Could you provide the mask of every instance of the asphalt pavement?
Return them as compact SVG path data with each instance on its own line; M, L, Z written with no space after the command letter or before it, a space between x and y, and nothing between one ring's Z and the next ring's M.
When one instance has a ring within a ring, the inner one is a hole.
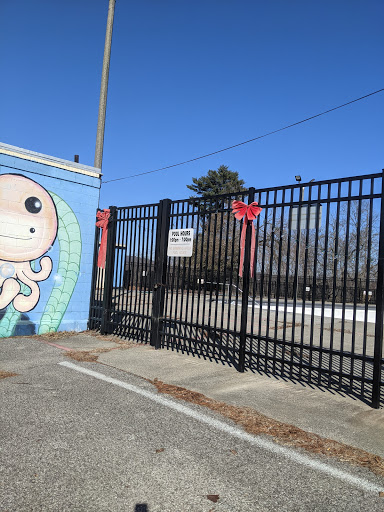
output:
M197 511L279 511L384 510L384 477L377 471L369 470L366 464L352 464L343 459L316 454L269 435L255 435L248 432L235 417L231 419L213 406L222 403L235 407L245 407L248 414L256 411L276 420L348 445L353 448L384 457L384 411L372 409L360 402L316 389L251 373L240 374L233 368L187 355L140 345L122 345L119 339L82 334L51 338L37 337L8 338L0 340L0 382L2 412L0 421L1 443L1 465L0 510L5 512L24 511L134 511L138 512ZM160 391L158 381L174 386L173 390L195 391L205 396L210 408Z

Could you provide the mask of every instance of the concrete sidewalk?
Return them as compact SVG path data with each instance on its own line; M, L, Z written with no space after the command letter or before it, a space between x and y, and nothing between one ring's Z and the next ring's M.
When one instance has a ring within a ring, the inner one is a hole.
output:
M158 351L147 345L132 344L122 345L123 340L110 336L104 337L90 333L81 333L73 335L69 334L55 338L40 338L62 350L90 351L98 357L98 362L150 380L158 379L167 384L171 384L201 393L210 398L237 406L248 406L265 415L276 420L296 426L306 431L365 450L376 455L384 457L384 409L375 410L356 399L339 395L335 392L321 390L314 387L251 372L239 373L234 368L191 355L164 349Z

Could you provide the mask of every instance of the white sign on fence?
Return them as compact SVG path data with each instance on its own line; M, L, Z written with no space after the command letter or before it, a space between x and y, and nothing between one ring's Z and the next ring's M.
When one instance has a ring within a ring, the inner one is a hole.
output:
M169 230L168 245L167 255L171 257L192 257L193 248L194 228L181 228L179 229L173 229Z

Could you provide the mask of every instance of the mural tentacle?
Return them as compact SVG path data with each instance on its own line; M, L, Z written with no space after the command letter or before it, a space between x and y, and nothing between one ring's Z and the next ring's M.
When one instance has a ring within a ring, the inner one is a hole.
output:
M15 327L21 316L21 313L14 308L13 304L10 304L7 309L4 315L0 321L0 338L8 337L13 335Z
M55 285L48 300L40 322L38 333L43 334L49 332L53 332L57 330L67 308L79 276L82 246L80 227L75 214L69 206L63 199L53 192L49 192L55 204L58 218L58 230L57 237L60 249L59 254L59 260Z
M0 296L0 310L6 307L15 300L18 295L20 291L20 285L18 280L12 277L3 280L2 286L2 290Z
M16 310L12 303L10 304L6 310L5 314L3 316L0 321L0 338L7 337L14 335L15 329L17 324L20 319L21 315L20 311ZM27 297L31 292L30 288L23 283L21 281L20 284L21 292ZM33 265L34 261L30 264Z

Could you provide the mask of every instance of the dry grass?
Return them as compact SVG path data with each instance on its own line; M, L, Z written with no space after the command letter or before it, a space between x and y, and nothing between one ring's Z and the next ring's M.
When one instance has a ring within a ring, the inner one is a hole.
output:
M273 419L261 414L249 407L240 407L231 405L209 398L202 394L178 386L166 384L156 378L152 383L156 386L158 392L168 394L175 398L206 407L221 414L243 427L245 431L255 435L265 435L272 436L277 443L302 449L312 453L333 457L341 461L364 467L384 478L384 459L360 449L346 445L342 443L325 438L313 433L307 432L297 427Z
M18 374L12 372L4 371L0 370L0 379L4 379L10 377L17 376Z
M93 353L90 351L71 350L66 352L65 351L65 356L79 362L97 362L98 358L98 355Z
M70 331L62 331L58 332L49 332L47 333L28 336L22 336L25 337L37 339L42 339L55 340L71 336L76 336L80 334L84 334L84 332Z
M84 350L70 350L65 352L65 356L70 358L79 362L97 362L98 358L98 354L108 352L114 349L106 348L98 348L100 349Z
M97 348L89 350L70 350L65 352L65 356L75 360L79 362L98 362L98 355L102 353L106 353L115 350L125 350L138 345L135 343L120 341L121 342L113 341L119 346L115 347L101 348Z
M39 335L16 336L19 337L37 339L54 342L53 341L62 339L63 338L72 337L80 335L87 336L91 338L99 338L107 342L111 342L119 346L117 347L112 347L104 350L106 351L118 349L125 350L137 346L142 346L142 344L131 341L123 340L117 336L111 335L102 335L97 331L88 330L84 331L69 331L51 332ZM95 352L100 349L90 350L89 352Z

